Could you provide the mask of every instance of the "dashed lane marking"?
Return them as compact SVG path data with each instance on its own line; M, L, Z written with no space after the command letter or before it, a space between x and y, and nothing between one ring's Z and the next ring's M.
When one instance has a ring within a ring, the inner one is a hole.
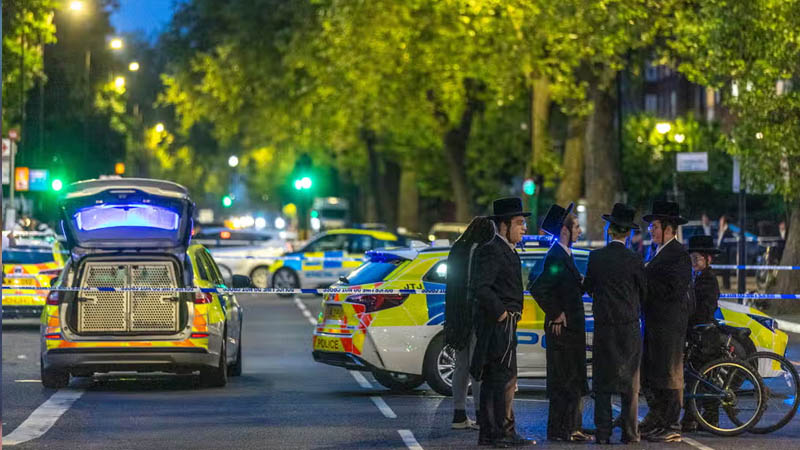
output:
M371 399L376 406L386 418L393 419L398 417L394 412L383 399L379 396L370 396Z
M8 435L2 439L2 443L6 446L12 446L32 440L44 435L84 392L83 390L61 389L56 392L46 401L41 405L20 425Z
M42 381L38 379L18 379L20 380L15 380L15 382L20 383L39 383Z
M397 430L406 445L410 450L423 450L423 449L416 439L413 434L410 430Z
M368 389L372 389L373 387L369 381L359 372L354 370L349 370L349 371L353 377L362 388Z
M311 325L316 326L317 324L317 320L313 318L312 314L310 312L306 306L298 296L294 296L294 301L297 306L301 311L301 312Z

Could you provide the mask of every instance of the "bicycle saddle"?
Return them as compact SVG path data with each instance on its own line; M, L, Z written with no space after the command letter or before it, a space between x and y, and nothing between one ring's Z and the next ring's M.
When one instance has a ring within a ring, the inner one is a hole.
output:
M723 333L731 335L740 339L744 339L749 337L752 331L748 328L742 328L730 326L729 325L719 324L718 329Z

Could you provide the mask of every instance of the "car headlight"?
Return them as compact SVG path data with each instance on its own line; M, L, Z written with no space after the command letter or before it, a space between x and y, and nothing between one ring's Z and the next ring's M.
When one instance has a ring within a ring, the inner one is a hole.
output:
M747 314L750 318L758 322L763 326L774 332L779 329L777 320L772 318L753 314Z

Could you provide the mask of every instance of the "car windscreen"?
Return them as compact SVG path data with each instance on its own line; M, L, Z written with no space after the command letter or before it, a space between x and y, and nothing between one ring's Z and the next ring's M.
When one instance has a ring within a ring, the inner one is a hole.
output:
M389 274L402 264L408 261L405 260L400 259L398 260L383 262L368 262L362 265L347 276L348 285L359 285L379 282L384 280Z
M325 208L320 211L320 218L325 219L346 219L348 213L347 210L341 209L329 209Z
M55 260L51 249L42 247L14 247L2 250L2 260L3 264L36 264L52 262Z

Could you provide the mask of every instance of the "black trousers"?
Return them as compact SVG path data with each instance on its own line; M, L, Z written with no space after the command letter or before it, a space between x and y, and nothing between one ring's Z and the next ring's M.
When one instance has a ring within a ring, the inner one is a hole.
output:
M515 425L513 409L513 398L516 385L516 366L513 371L509 368L498 363L486 364L484 369L480 393L480 399L481 411L478 420L480 426L479 441L494 441L513 434Z
M620 393L621 399L621 414L622 440L626 442L634 442L639 439L638 426L638 385L636 388L624 393ZM612 411L612 393L599 392L595 394L595 412L594 421L596 429L596 435L597 439L609 439L612 433L613 428Z
M547 427L547 434L548 438L558 437L563 438L569 437L572 433L581 429L582 421L582 407L581 396L573 392L553 389L549 394L549 407Z
M649 405L649 412L645 420L649 423L657 427L670 429L680 431L680 423L681 411L683 404L683 389L657 389L651 388L648 398Z

